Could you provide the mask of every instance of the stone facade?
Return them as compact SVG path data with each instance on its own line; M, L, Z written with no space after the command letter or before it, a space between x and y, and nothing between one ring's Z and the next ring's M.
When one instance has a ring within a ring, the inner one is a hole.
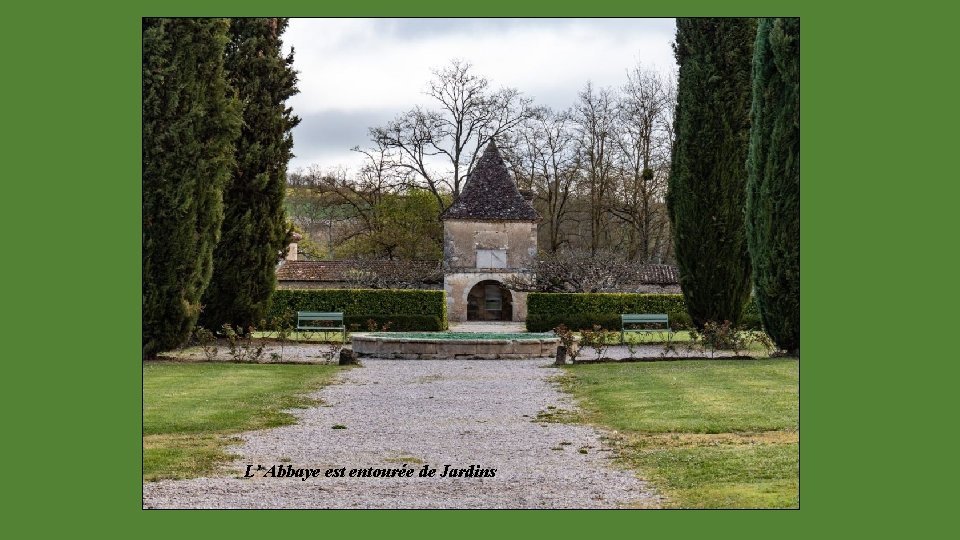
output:
M517 272L499 272L477 271L475 272L455 272L447 273L444 278L444 288L447 300L448 320L452 322L462 322L468 320L467 314L468 296L471 290L480 283L486 281L494 281L502 283ZM510 320L521 322L525 321L527 313L527 292L508 291L510 302L512 306L512 315Z
M468 296L472 288L485 281L494 281L502 283L528 268L537 253L537 225L531 222L497 222L449 219L444 221L444 261L445 265L444 286L447 296L449 321L460 322L468 320L467 314ZM526 292L508 291L512 312L510 320L524 321L527 313ZM478 267L478 250L504 251L505 255L504 268Z
M537 227L540 217L531 203L532 194L522 194L504 164L496 145L491 141L478 161L459 198L443 215L443 287L447 294L447 316L450 321L459 322L470 320L487 321L499 320L524 321L527 317L527 293L511 291L506 286L510 279L526 271L537 255Z
M505 250L506 259L504 268L515 270L527 269L537 254L537 224L532 222L500 222L457 220L444 220L444 263L447 272L471 272L485 269L477 265L477 250Z
M444 287L447 297L448 318L452 323L473 320L501 320L524 321L527 314L526 293L509 290L506 286L510 278L528 271L537 253L537 226L539 216L532 206L530 198L521 194L506 168L495 144L491 142L473 171L459 199L442 216L444 227Z

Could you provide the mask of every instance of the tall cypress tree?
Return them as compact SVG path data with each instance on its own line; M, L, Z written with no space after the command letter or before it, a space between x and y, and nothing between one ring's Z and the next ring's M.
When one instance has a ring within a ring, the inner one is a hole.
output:
M238 105L230 90L224 71L224 56L229 24L226 19L145 19L142 28L142 279L142 355L146 358L179 346L188 338L201 310L201 296L211 276L213 250L218 238L222 217L222 192L233 163L233 143L239 131Z
M800 25L799 18L765 18L759 22L753 62L753 82L752 125L748 166L747 225L749 249L753 265L755 294L764 327L779 347L799 356L800 320L800 69L799 61Z
M698 327L711 320L738 323L750 294L750 265L745 236L744 209L746 194L746 166L750 121L752 48L756 33L756 20L745 18L679 18L674 51L679 66L678 99L675 118L676 140L674 144L667 199L673 231L681 286L690 316Z
M204 298L203 324L214 329L227 322L241 329L257 324L265 314L276 283L275 271L279 255L289 243L284 206L287 164L292 156L292 129L300 121L284 103L296 92L296 72L292 69L293 53L283 56L281 36L288 24L288 19L268 18L233 19L226 60L230 83L237 91L243 106L243 126L236 148L236 166L224 195L225 214L221 239L214 252L214 274Z

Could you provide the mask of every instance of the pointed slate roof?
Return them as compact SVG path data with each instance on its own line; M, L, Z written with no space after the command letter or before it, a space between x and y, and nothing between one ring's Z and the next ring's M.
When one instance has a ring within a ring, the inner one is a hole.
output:
M442 214L441 220L456 219L484 221L540 221L540 216L530 203L522 196L510 175L494 142L491 140L469 176L468 180L458 200Z

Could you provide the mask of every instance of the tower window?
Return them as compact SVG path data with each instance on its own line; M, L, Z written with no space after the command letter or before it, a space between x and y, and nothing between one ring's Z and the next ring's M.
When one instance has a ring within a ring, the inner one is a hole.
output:
M483 249L477 249L477 268L507 268L507 261L506 250L502 249L495 250Z

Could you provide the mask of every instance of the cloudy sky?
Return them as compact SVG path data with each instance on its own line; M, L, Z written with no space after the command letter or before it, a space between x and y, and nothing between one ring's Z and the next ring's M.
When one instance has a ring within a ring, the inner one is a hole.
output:
M290 171L316 164L326 169L338 166L356 167L361 159L349 149L368 146L367 128L383 124L416 105L430 106L429 99L423 94L433 70L447 65L452 59L466 60L474 66L474 73L489 79L492 87L511 86L534 98L537 104L563 110L571 106L587 80L599 87L624 85L627 71L638 63L664 71L676 71L671 46L675 31L674 19L292 19L284 37L285 45L295 47L295 67L299 72L300 93L288 102L302 121L294 131L294 154Z

